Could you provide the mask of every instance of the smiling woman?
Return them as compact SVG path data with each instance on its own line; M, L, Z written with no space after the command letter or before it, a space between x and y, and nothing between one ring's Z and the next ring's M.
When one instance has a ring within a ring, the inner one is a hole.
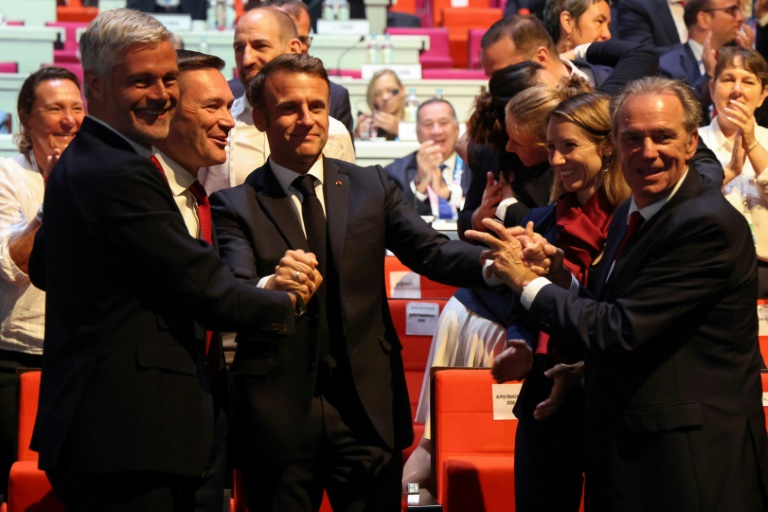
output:
M42 204L46 180L61 153L69 144L79 129L85 114L78 81L74 74L62 68L46 67L27 77L20 90L17 106L21 129L14 137L20 153L15 157L0 159L0 292L4 299L0 305L0 494L7 494L8 473L15 456L16 426L16 369L41 366L43 347L45 294L30 284L28 276L28 262L35 235L41 224L37 214Z
M547 2L544 14L545 26L555 42L559 53L568 52L578 45L611 39L609 27L611 20L610 2L606 0L552 0Z

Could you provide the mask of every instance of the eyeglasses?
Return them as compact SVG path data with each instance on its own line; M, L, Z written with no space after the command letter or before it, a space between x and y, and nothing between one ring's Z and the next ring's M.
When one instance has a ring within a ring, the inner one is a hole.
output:
M311 36L298 36L299 41L304 45L308 47L312 44L313 36L309 35Z
M727 7L714 8L706 9L702 9L702 11L710 13L716 11L722 11L732 17L736 17L737 12L739 12L740 7L737 3Z

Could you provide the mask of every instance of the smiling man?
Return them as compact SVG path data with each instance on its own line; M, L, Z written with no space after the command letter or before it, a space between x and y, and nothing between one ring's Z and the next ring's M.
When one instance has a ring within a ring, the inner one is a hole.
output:
M62 154L46 186L42 227L38 231L29 264L32 283L46 291L46 322L39 407L33 445L57 495L69 511L186 511L195 508L195 494L211 456L215 433L215 406L207 371L205 330L267 330L282 338L294 330L294 305L312 297L308 286L294 288L293 294L260 289L236 280L222 264L210 244L191 236L167 183L150 158L152 144L166 138L179 99L178 66L169 31L155 19L138 11L119 9L102 12L91 23L80 39L89 112L74 140ZM182 164L192 166L191 155L207 162L222 157L229 93L218 99L202 94L204 113L185 100L180 118L173 125L183 132L186 155L177 155ZM212 92L217 78L191 70ZM210 123L218 115L226 120ZM195 127L205 123L205 133Z
M421 145L418 150L389 164L385 169L402 190L407 200L421 215L448 218L454 218L463 205L465 195L471 181L471 171L455 151L459 133L459 128L454 109L450 103L442 99L434 98L420 104L417 114L417 137Z
M601 268L594 274L591 290L579 289L578 295L549 282L571 283L571 275L553 266L548 278L534 276L520 259L520 242L491 222L484 221L502 240L486 233L468 232L467 236L488 243L494 270L518 293L532 320L548 333L579 341L587 349L585 382L586 466L585 506L590 510L636 512L652 510L698 511L723 509L756 512L766 510L766 429L762 403L756 315L757 273L754 243L746 221L723 197L720 188L688 164L696 149L700 108L690 89L682 82L649 77L631 84L615 99L612 131L622 170L633 196L617 208L610 226Z
M454 284L481 285L479 249L444 237L423 222L382 168L363 168L323 156L322 150L328 135L328 78L320 60L306 55L282 55L263 67L251 86L250 96L256 100L253 112L254 124L267 135L272 151L267 163L247 177L246 184L212 194L212 211L222 258L241 279L269 288L280 287L290 280L306 281L305 272L316 266L325 279L308 306L308 314L297 321L297 332L287 340L273 339L254 332L240 332L231 375L231 408L235 466L244 471L249 510L289 512L317 511L325 488L335 511L391 511L400 509L402 463L401 451L413 441L413 430L399 341L392 329L384 286L384 249L391 249L409 268L434 280ZM299 250L311 250L317 261L297 261L290 275L274 269Z

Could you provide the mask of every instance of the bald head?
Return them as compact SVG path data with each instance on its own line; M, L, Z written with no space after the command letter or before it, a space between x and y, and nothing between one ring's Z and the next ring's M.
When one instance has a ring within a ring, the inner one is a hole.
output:
M286 53L301 53L301 44L298 38L296 26L291 18L285 13L273 7L257 7L246 12L236 25L233 45L235 53L235 59L239 77L246 89L262 67L275 58Z

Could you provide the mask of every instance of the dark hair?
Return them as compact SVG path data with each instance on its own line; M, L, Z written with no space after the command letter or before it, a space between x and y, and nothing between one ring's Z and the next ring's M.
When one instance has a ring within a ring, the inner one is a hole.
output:
M219 57L190 50L181 49L176 51L178 62L179 72L183 72L188 71L204 69L211 69L222 70L226 63Z
M685 2L683 19L685 26L688 28L696 24L698 13L708 8L709 8L709 0L688 0Z
M547 0L543 14L543 21L545 26L553 41L557 44L561 36L561 29L560 16L563 11L569 12L576 26L578 27L580 18L591 6L604 1L610 6L611 4L610 0Z
M20 122L20 129L16 136L16 142L19 148L20 153L28 154L32 147L32 142L24 126L31 113L33 105L37 98L37 90L40 84L47 81L54 80L68 80L74 83L80 91L80 84L76 75L69 70L52 66L44 67L34 72L27 77L20 88L17 104L17 112Z
M768 84L768 64L761 54L751 48L740 46L726 46L719 49L717 62L714 74L715 81L726 67L732 66L737 58L741 59L740 67L756 76L760 82L760 85L764 87Z
M554 41L541 21L532 16L512 15L495 22L486 32L481 39L481 48L486 49L500 40L504 37L510 38L514 44L517 51L530 58L537 48L544 46L549 51L551 58L557 59L558 55Z
M417 110L417 114L416 118L418 123L420 115L422 109L427 106L440 103L448 106L450 110L453 121L457 121L456 113L454 108L450 102L442 98L433 97L427 100L420 104Z
M538 63L531 61L525 61L497 70L490 78L488 91L476 97L474 106L474 110L467 123L467 129L473 142L480 144L487 143L495 145L499 150L505 150L508 138L505 127L505 109L510 100L518 93L530 87L538 85L537 71L543 69Z
M293 74L304 74L317 77L323 79L328 86L330 92L330 84L327 72L321 60L308 55L298 54L284 54L277 57L265 65L251 82L250 86L247 91L247 96L250 103L254 108L258 108L267 115L266 106L263 100L264 87L269 77L277 73L282 72Z

